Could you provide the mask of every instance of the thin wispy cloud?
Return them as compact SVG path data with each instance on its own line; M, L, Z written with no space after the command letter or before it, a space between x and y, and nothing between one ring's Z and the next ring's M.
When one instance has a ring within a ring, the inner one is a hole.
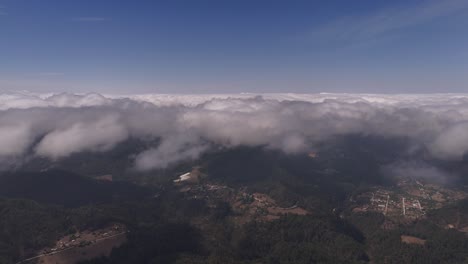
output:
M84 22L98 22L107 21L110 19L103 17L77 17L72 19L75 21Z
M6 8L2 6L0 6L0 16L5 15L9 14L6 12Z
M408 8L407 6L403 7L383 9L374 13L364 16L351 16L339 18L327 24L322 25L307 34L308 39L322 43L338 43L346 45L364 42L372 42L379 38L386 38L388 33L402 29L425 24L439 18L446 17L468 9L468 1L461 0L443 1L424 1L420 4Z
M34 76L45 77L53 77L64 76L65 74L61 72L41 72L34 74Z

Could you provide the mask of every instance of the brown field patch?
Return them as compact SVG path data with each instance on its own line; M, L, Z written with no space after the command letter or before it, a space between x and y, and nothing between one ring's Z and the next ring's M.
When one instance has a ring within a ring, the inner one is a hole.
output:
M403 243L410 244L424 245L426 241L426 240L416 237L413 236L401 235L401 240Z
M288 208L270 207L272 208L268 208L269 213L278 215L285 214L290 214L303 215L307 215L309 212L304 209L299 207L292 208Z
M464 227L458 230L461 232L467 233L468 235L468 226Z

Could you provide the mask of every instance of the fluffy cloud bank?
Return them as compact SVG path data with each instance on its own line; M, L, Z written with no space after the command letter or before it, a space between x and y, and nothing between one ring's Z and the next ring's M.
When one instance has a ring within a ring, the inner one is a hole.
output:
M31 155L45 157L55 160L83 151L105 151L130 138L138 138L144 140L160 140L160 145L136 154L135 164L137 168L144 170L160 168L185 159L194 159L214 144L230 148L241 145L255 146L262 145L289 153L306 151L315 143L335 135L358 133L390 137L403 136L412 139L415 145L425 148L434 158L452 160L460 159L468 150L468 95L377 95L355 94L275 94L257 95L253 94L221 95L133 95L124 96L91 94L75 94L41 95L25 93L0 94L0 159L13 159Z
M433 182L444 183L455 177L449 173L429 164L419 161L409 161L403 162L402 161L394 163L382 167L384 173L390 177L412 177L410 178L421 180L421 179Z

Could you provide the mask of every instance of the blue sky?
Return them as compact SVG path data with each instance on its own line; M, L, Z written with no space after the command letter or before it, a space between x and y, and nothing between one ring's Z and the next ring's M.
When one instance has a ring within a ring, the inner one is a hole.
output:
M166 93L184 93L293 92L305 93L314 92L415 93L442 92L468 92L468 0L399 1L367 0L348 1L240 0L175 0L159 1L81 0L0 0L0 91L26 90L38 92Z

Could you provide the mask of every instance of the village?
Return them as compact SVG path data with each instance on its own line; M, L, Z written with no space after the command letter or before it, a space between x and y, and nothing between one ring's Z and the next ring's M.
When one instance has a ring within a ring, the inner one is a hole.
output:
M354 208L351 210L356 213L369 211L380 212L388 218L403 220L414 220L424 218L428 210L440 208L450 203L466 198L466 193L460 190L450 189L434 184L424 183L423 181L410 178L401 178L393 188L373 187L371 191L365 192L350 198Z
M417 219L423 217L425 214L425 208L422 207L420 200L415 197L403 194L396 193L385 189L378 188L371 192L360 195L359 199L367 198L368 202L360 206L354 208L352 212L360 212L371 211L380 212L386 216L391 217L402 217L410 219Z
M23 260L17 263L32 263L32 261L43 264L69 263L70 259L77 260L83 258L83 253L89 253L88 256L96 255L96 257L109 254L113 247L120 245L126 240L126 235L128 232L126 226L120 223L112 223L106 227L94 230L88 230L64 236L58 240L54 246L45 248L39 251L36 256Z
M107 238L126 233L127 231L126 227L122 224L118 223L115 223L105 228L91 231L90 230L77 233L65 236L56 242L55 247L51 248L47 248L43 249L42 254L48 254L76 247L85 247Z
M186 194L188 198L197 199L204 199L209 207L215 207L218 202L221 201L228 203L232 209L233 213L231 217L234 222L238 224L244 224L253 220L264 221L271 221L279 218L283 215L288 214L305 215L311 213L306 210L296 205L285 207L279 206L276 201L266 194L257 192L251 192L245 188L232 188L225 185L221 185L204 181L204 175L200 173L199 167L195 167L192 171L181 175L173 182L179 187L179 191Z

